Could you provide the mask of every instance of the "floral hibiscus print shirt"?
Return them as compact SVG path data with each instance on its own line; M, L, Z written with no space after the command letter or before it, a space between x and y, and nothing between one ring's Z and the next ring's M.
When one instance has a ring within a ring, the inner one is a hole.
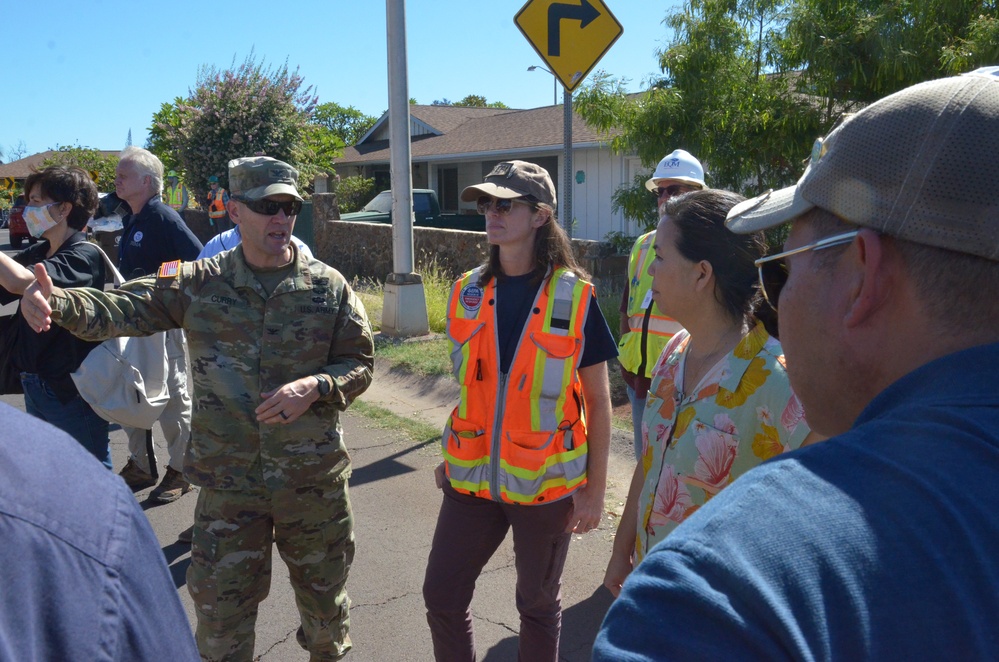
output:
M654 368L642 425L643 442L642 469L645 477L638 510L639 519L636 546L636 562L688 516L742 474L767 459L800 446L809 431L802 406L789 385L781 346L759 322L739 343L733 351L710 368L696 388L686 388L682 383L689 334L683 330L672 338Z

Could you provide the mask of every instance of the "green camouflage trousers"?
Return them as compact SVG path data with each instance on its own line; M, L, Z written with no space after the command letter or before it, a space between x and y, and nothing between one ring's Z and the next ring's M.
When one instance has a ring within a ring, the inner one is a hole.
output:
M259 604L269 593L273 541L288 567L312 661L339 660L351 647L349 636L349 604L345 584L354 553L353 523L346 481L332 485L249 492L200 488L196 509L191 564L187 573L187 586L197 609L196 641L203 660L249 661L253 660L255 622Z

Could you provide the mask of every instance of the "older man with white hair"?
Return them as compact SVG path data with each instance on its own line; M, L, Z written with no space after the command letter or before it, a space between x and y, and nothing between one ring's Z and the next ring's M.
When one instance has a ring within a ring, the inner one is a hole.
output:
M127 202L133 213L123 220L124 229L119 248L119 269L126 280L155 273L165 262L195 260L202 249L202 244L186 225L180 215L161 200L164 167L160 159L147 150L130 146L121 153L116 172L115 184L117 196ZM168 447L169 462L161 482L149 495L149 500L165 503L175 501L193 488L183 476L184 455L191 435L192 402L188 392L186 341L183 332L178 329L167 332L166 337L169 369L167 381L170 398L159 419ZM128 437L129 459L120 474L134 493L156 484L146 442L147 431L134 428L125 428Z
M784 251L758 261L764 292L777 311L788 373L813 429L829 440L779 457L750 471L695 513L654 549L625 583L596 640L593 659L999 660L999 388L999 76L999 67L912 86L865 108L816 144L810 165L796 186L748 200L730 211L728 226L740 234L791 223Z

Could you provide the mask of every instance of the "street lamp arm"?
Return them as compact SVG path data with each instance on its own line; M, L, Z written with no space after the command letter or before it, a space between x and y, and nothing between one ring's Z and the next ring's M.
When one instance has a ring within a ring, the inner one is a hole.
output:
M539 65L532 65L527 68L527 71L532 72L536 70L541 70L548 73L553 76L553 105L558 105L558 99L557 95L558 91L558 79L554 72L549 69Z

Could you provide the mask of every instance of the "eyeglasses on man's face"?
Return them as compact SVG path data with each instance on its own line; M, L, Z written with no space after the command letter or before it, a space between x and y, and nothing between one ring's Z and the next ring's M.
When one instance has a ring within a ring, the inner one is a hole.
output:
M248 207L247 208L256 213L267 216L274 216L282 209L287 217L296 216L301 210L302 206L302 202L296 199L280 201L265 199L252 201L241 197L234 198Z
M486 215L490 210L490 208L494 209L497 215L504 216L510 213L513 203L523 204L533 208L536 206L529 201L522 199L504 199L494 198L490 196L480 196L477 202L477 210L479 214Z
M779 297L788 277L786 258L793 255L805 252L825 249L850 243L859 234L859 230L855 230L822 239L810 244L759 259L754 263L758 268L760 284L764 297L774 310L777 310Z

